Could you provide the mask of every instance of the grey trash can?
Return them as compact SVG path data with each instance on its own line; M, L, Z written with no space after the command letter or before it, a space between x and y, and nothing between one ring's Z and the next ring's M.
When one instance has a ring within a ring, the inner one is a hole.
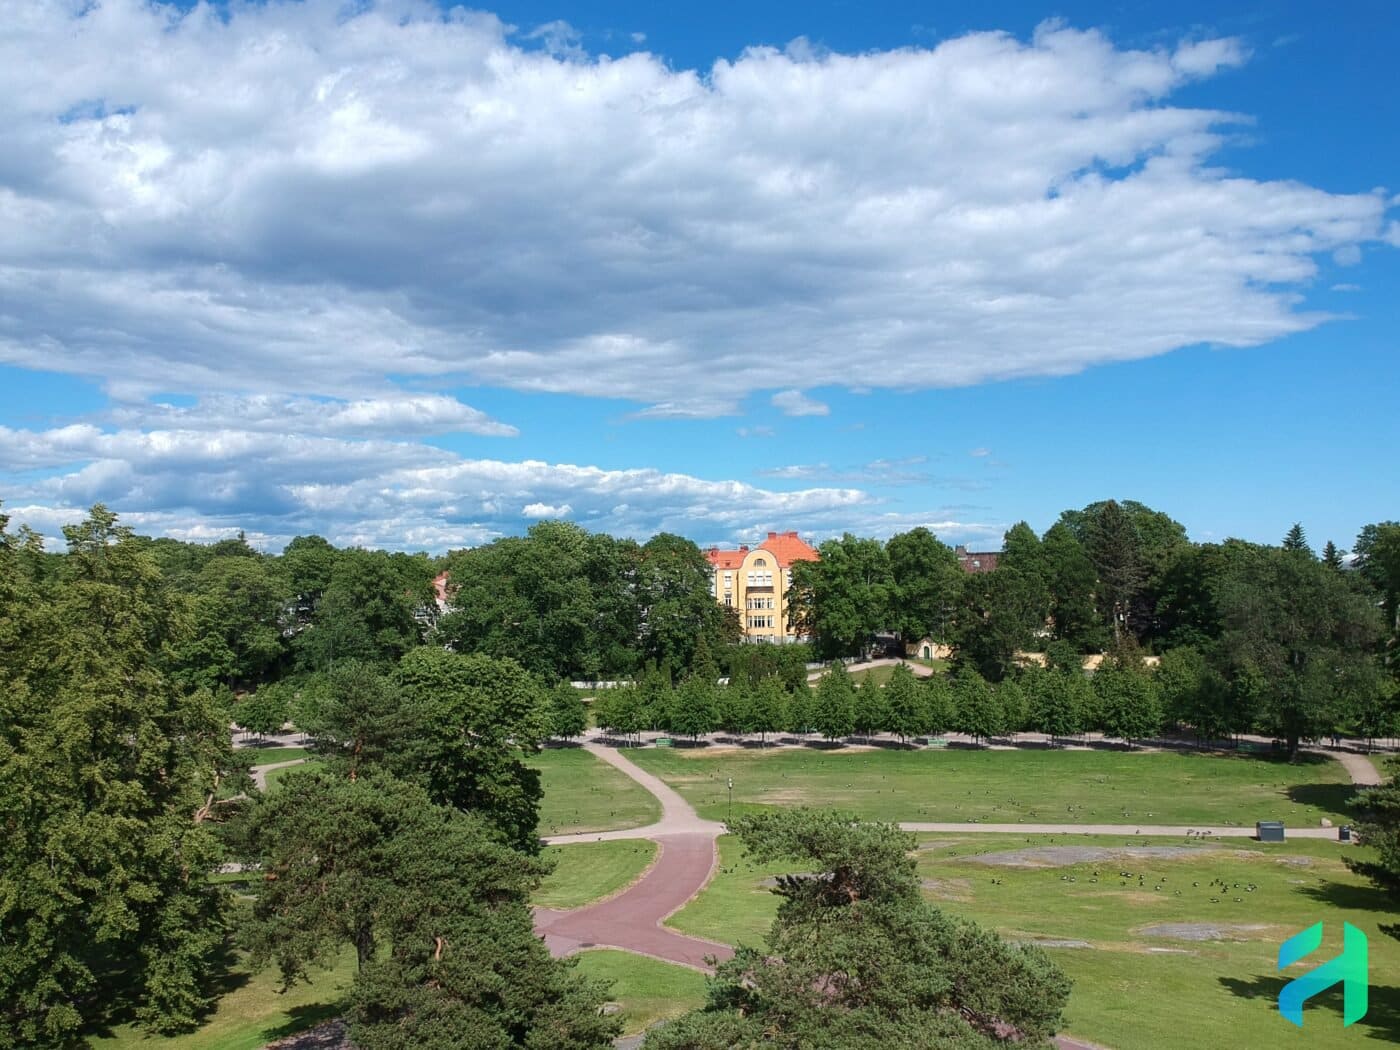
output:
M1348 842L1352 841L1352 828L1348 825L1342 825L1338 831L1338 837L1340 842Z
M1285 833L1283 821L1257 821L1256 826L1256 839L1261 842L1285 842Z

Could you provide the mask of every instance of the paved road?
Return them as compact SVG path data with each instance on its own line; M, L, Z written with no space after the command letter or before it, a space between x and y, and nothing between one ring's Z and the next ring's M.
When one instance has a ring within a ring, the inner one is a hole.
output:
M692 899L709 881L717 859L713 836L706 834L657 835L659 855L651 868L625 891L601 902L570 911L535 908L535 928L555 956L565 956L588 947L614 947L708 972L707 956L723 961L733 955L731 946L685 935L662 927L662 922Z

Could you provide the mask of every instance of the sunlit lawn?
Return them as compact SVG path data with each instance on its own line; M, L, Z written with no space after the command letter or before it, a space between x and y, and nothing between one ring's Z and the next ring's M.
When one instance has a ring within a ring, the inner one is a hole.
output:
M703 1005L705 994L705 978L701 973L688 968L616 950L600 949L583 952L579 957L579 968L583 973L611 982L610 998L619 1005L625 1035L637 1034L659 1021L672 1018Z
M732 777L735 812L761 807L805 805L842 808L865 818L896 821L943 821L1251 825L1258 819L1280 819L1293 827L1317 826L1323 816L1340 824L1355 817L1344 805L1354 792L1344 769L1333 759L1311 756L1294 765L1268 756L1078 750L893 750L788 748L764 750L704 748L667 750L639 749L628 757L678 790L705 818L724 819L727 813L727 780Z
M656 844L648 840L587 843L545 848L543 855L557 866L532 896L532 903L556 909L575 908L611 895L634 882L652 862L656 853Z
M288 766L268 771L265 775L268 790L274 789L281 780L295 772L312 772L324 768L324 761L316 759L312 759L292 766Z
M544 792L538 828L541 835L569 834L644 826L660 819L660 806L653 797L628 777L581 748L550 748L531 758L530 764L541 771Z
M169 1038L152 1037L131 1026L117 1027L108 1036L91 1038L91 1044L103 1050L232 1050L251 1050L339 1015L343 996L354 976L355 957L353 950L345 951L333 971L313 970L311 983L300 983L285 993L279 993L276 967L252 975L240 965L234 966L225 982L229 989L219 1000L215 1010L195 1032Z
M1247 841L1192 845L1194 852L1167 859L1100 859L1065 866L1009 867L976 863L973 856L1045 845L1098 847L1188 844L1180 839L968 835L923 837L918 866L929 898L949 912L972 918L1018 940L1083 942L1089 946L1046 948L1076 983L1066 1014L1067 1032L1115 1048L1225 1047L1263 1050L1274 1046L1359 1047L1362 1040L1400 1041L1400 942L1379 933L1377 924L1396 921L1380 895L1341 864L1347 848L1327 841L1301 840L1274 846ZM1371 960L1371 1012L1364 1021L1343 1030L1339 994L1325 995L1309 1007L1303 1032L1278 1017L1274 1002L1282 982L1274 966L1279 942L1318 921L1326 923L1322 960L1340 950L1341 922L1351 922L1369 935ZM780 901L763 882L775 873L802 870L800 865L753 867L743 860L735 839L721 838L721 870L709 888L667 923L682 932L732 943L761 944ZM1194 940L1148 935L1143 928L1160 923L1218 925L1224 940Z
M236 755L249 759L252 765L263 765L309 757L315 753L310 748L296 747L269 747L265 748L236 748Z

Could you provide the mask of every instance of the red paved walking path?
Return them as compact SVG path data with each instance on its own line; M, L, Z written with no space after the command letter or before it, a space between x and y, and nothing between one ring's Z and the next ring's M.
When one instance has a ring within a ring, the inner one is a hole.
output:
M628 831L547 838L552 845L623 838L648 838L658 843L658 857L639 879L622 892L591 905L566 911L534 908L535 928L553 955L561 957L592 948L615 948L709 972L707 956L721 962L734 954L729 945L684 935L662 927L662 923L699 893L711 878L717 863L716 837L724 830L720 823L702 820L677 792L612 749L589 743L585 747L603 761L619 769L657 797L664 813L659 823ZM1092 1045L1061 1036L1053 1040L1058 1050L1100 1050Z
M706 956L722 961L734 955L731 946L685 935L662 927L661 923L695 896L709 880L717 859L714 837L704 833L658 836L659 856L643 877L623 892L593 905L568 911L535 908L535 926L554 955L563 956L590 947L613 947L707 971Z

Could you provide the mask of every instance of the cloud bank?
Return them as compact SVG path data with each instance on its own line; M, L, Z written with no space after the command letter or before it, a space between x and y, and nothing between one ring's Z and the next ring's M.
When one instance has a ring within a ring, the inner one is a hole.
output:
M1247 117L1172 104L1173 91L1247 60L1238 41L1207 38L1149 51L1120 49L1100 33L1047 24L1029 40L982 32L924 47L852 55L759 47L703 70L675 69L655 55L591 56L563 23L517 34L491 15L410 2L169 6L128 0L8 5L0 61L0 363L99 380L113 401L104 415L45 431L3 431L6 498L42 520L100 497L166 531L223 529L236 512L270 536L317 528L345 541L436 547L472 541L561 508L588 524L624 531L830 526L870 500L859 489L766 490L672 473L461 457L403 439L447 432L509 438L524 420L496 420L448 392L475 385L619 400L637 416L691 418L738 414L755 394L789 416L826 414L811 389L932 388L1065 373L1199 344L1253 347L1325 320L1302 304L1322 257L1359 261L1363 245L1400 242L1386 194L1338 194L1293 182L1254 180L1213 167L1213 154Z

